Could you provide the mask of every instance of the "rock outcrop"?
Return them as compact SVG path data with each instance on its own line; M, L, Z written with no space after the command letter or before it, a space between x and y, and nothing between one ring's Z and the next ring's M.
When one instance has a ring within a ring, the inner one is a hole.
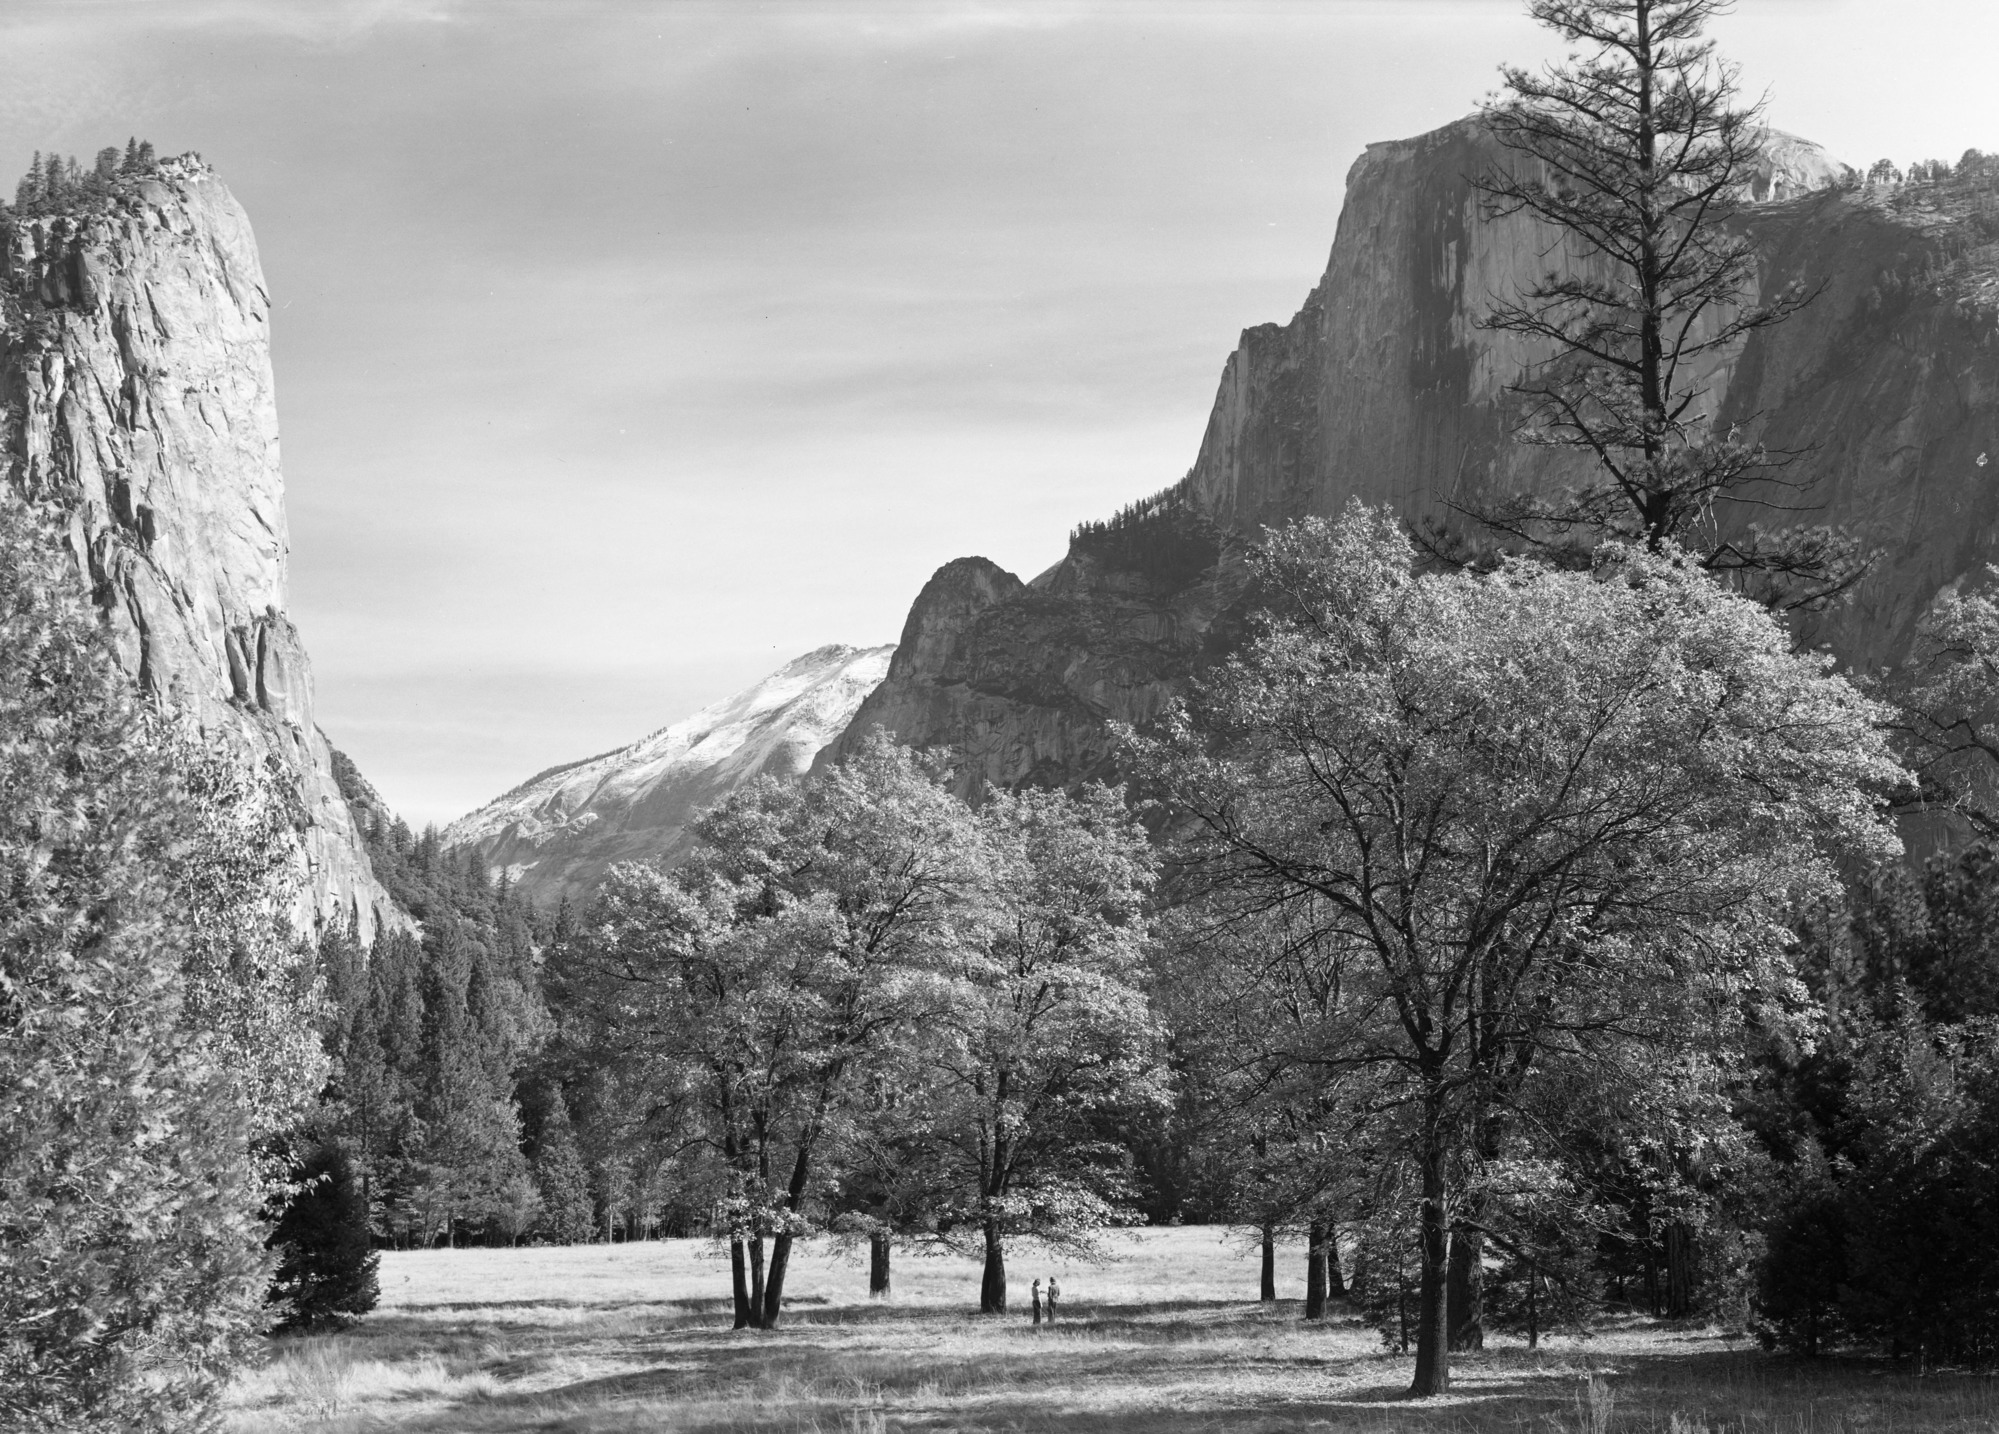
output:
M967 771L1004 783L1073 781L1107 771L1106 719L1144 721L1188 674L1229 646L1232 552L1266 526L1308 514L1334 515L1355 497L1418 519L1452 520L1450 501L1553 486L1576 472L1576 454L1515 442L1505 389L1532 354L1518 339L1479 326L1491 298L1520 290L1562 257L1565 239L1529 217L1488 218L1468 177L1508 160L1475 119L1409 140L1371 146L1354 165L1326 272L1291 322L1248 329L1227 361L1199 454L1168 503L1214 525L1221 560L1203 574L1143 590L1076 544L1062 564L1029 586L977 558L948 564L918 596L888 679L857 715L857 728L881 722L908 742L957 748ZM1777 449L1802 453L1790 474L1811 477L1810 510L1787 516L1744 506L1717 515L1724 527L1775 520L1846 525L1878 553L1853 599L1803 635L1861 666L1892 660L1935 593L1999 558L1999 175L1893 189L1852 189L1850 171L1795 137L1776 135L1741 222L1756 244L1761 292L1797 281L1820 292L1802 314L1752 336L1703 375L1708 413Z
M123 665L144 689L170 698L249 762L272 756L296 777L309 812L304 851L310 878L299 922L355 919L367 936L382 916L403 920L377 883L332 775L328 745L314 723L312 674L304 647L286 612L287 531L269 345L269 302L248 218L222 182L196 158L187 155L117 179L67 204L8 216L0 262L0 461L14 490L63 514L76 558L107 614Z
M949 746L958 756L953 782L960 796L975 800L985 786L1053 785L1118 777L1117 756L1108 721L1144 722L1162 713L1185 675L1226 649L1236 625L1226 620L1242 588L1240 564L1213 561L1194 573L1154 573L1106 554L1082 551L1028 585L984 558L961 558L938 570L918 596L883 683L862 703L851 726L820 757L821 763L837 760L877 724L918 746Z
M882 681L894 649L830 645L804 655L751 687L622 749L545 771L446 828L446 848L476 851L492 871L505 873L519 891L542 904L585 898L611 863L635 859L674 861L688 846L687 826L698 813L758 776L790 777L808 770L821 749L848 726L865 697Z

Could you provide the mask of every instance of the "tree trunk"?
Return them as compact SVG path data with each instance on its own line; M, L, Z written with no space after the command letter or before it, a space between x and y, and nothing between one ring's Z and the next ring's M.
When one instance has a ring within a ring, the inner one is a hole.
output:
M762 1328L773 1329L777 1327L781 1310L782 1290L788 1266L788 1259L794 1236L787 1232L776 1235L773 1240L771 1257L765 1285Z
M743 1329L751 1324L751 1308L747 1276L745 1243L739 1238L730 1240L730 1258L734 1304L734 1329Z
M1538 1270L1530 1268L1528 1278L1526 1307L1528 1342L1529 1350L1538 1349L1539 1337L1537 1298Z
M1276 1300L1275 1281L1274 1230L1267 1225L1262 1229L1261 1257L1260 1300L1268 1304Z
M988 1220L984 1225L985 1245L985 1260L982 1280L980 1312L984 1314L1004 1314L1007 1308L1007 1294L1002 1235L997 1220Z
M1483 1349L1483 1298L1482 1233L1460 1227L1452 1232L1448 1274L1447 1296L1449 1347L1452 1352L1478 1351Z
M1669 1318L1685 1318L1694 1312L1694 1229L1684 1221L1674 1221L1668 1224L1665 1234L1667 1275L1666 1305L1665 1312Z
M1346 1299L1349 1293L1347 1283L1342 1268L1336 1227L1329 1224L1326 1230L1324 1248L1329 1299Z
M762 1236L755 1236L748 1243L751 1278L750 1285L750 1327L762 1328L763 1324L764 1294L765 1290L764 1251Z
M891 1243L889 1233L877 1231L870 1236L869 1294L871 1298L881 1299L889 1297L891 1288Z
M1445 1393L1449 1387L1449 1354L1446 1293L1450 1238L1442 1113L1433 1095L1426 1110L1421 1162L1423 1189L1420 1222L1421 1270L1419 1292L1416 1367L1410 1393L1417 1398Z
M1399 1261L1397 1267L1397 1283L1398 1353L1407 1354L1410 1348L1410 1322L1408 1304L1408 1285L1405 1266Z
M1309 1226L1306 1295L1304 1317L1310 1321L1324 1318L1327 1296L1327 1258L1326 1253L1327 1231L1323 1222L1315 1221Z

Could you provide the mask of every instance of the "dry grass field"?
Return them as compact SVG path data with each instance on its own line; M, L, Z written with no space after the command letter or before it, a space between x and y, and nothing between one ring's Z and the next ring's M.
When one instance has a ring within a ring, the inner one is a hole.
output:
M1949 1372L1920 1377L1856 1364L1811 1365L1769 1356L1716 1332L1627 1325L1582 1341L1557 1337L1532 1353L1514 1340L1458 1363L1450 1397L1416 1404L1402 1398L1411 1366L1339 1307L1323 1325L1301 1321L1303 1249L1281 1248L1278 1306L1256 1303L1254 1259L1219 1230L1186 1228L1121 1235L1103 1265L1068 1265L1025 1251L1009 1263L1013 1290L1022 1298L1034 1276L1061 1276L1064 1322L1036 1331L1024 1315L985 1320L975 1315L978 1269L965 1261L898 1254L893 1301L870 1303L862 1263L815 1247L795 1262L785 1324L772 1333L729 1331L727 1263L704 1241L545 1249L385 1253L380 1308L345 1334L276 1341L269 1361L233 1389L228 1426L235 1431L514 1431L823 1434L1038 1434L1054 1430L1138 1434L1264 1434L1268 1431L1657 1431L1661 1434L1898 1434L1902 1431L1999 1431L1999 1380Z

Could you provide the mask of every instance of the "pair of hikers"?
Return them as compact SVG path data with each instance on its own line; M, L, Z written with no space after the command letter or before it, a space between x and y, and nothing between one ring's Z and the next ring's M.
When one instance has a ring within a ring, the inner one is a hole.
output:
M1049 1278L1046 1294L1046 1319L1051 1324L1055 1321L1060 1294L1059 1282L1053 1277ZM1043 1323L1044 1311L1044 1300L1042 1282L1038 1277L1032 1284L1033 1324L1037 1326Z

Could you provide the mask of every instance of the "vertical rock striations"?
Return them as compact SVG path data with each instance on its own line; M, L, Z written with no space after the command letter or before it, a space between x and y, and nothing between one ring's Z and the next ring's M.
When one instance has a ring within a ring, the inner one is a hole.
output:
M1756 334L1704 374L1706 407L1718 422L1800 456L1790 475L1812 478L1808 511L1784 514L1742 503L1716 514L1725 531L1773 521L1848 525L1878 553L1854 599L1804 634L1857 664L1877 665L1903 650L1916 617L1938 591L1999 559L1999 175L1992 164L1943 184L1855 191L1849 171L1806 142L1772 131L1741 222L1756 243L1762 292L1798 281L1821 292L1800 316ZM1587 265L1560 234L1527 217L1488 218L1470 178L1509 159L1474 118L1410 140L1372 145L1353 166L1327 270L1290 323L1250 328L1228 360L1196 461L1169 501L1214 525L1222 554L1267 526L1309 514L1334 515L1353 497L1417 518L1451 519L1450 501L1558 485L1577 473L1578 454L1514 442L1506 387L1534 355L1518 338L1480 326L1495 296L1519 292L1552 265ZM958 748L970 773L1004 783L1072 781L1109 770L1105 719L1144 720L1189 673L1230 645L1227 616L1241 591L1227 556L1203 575L1147 586L1089 554L1080 538L1062 563L1030 587L974 558L947 565L918 596L888 679L857 715L856 729L881 721L908 742ZM1172 539L1157 527L1134 533L1130 549Z
M183 156L123 177L52 212L14 212L0 231L0 461L14 490L65 515L74 552L107 615L123 664L144 689L170 698L251 761L270 755L296 776L309 811L305 843L311 906L300 921L355 917L366 935L392 904L376 882L332 776L329 748L314 723L311 669L296 629L285 613L288 544L268 336L269 304L248 219L224 185L197 157Z

